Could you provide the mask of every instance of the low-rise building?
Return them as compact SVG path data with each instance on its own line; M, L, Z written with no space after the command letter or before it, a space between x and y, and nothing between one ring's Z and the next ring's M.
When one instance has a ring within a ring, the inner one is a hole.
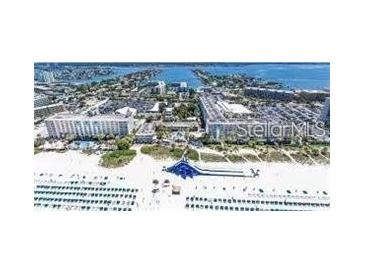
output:
M174 108L172 107L168 107L166 108L165 108L163 116L164 121L172 121L174 120L173 113Z
M170 137L173 141L177 143L184 144L188 141L187 140L185 137L185 132L181 131L171 132L171 137Z
M140 143L138 144L145 143L153 143L156 141L156 137L154 125L151 123L144 123L137 132L135 136L135 143Z
M50 104L50 100L48 96L41 94L35 94L34 97L34 108L40 107Z
M36 118L40 118L49 116L56 113L62 112L64 111L64 107L63 103L55 103L57 104L52 104L34 108L34 117Z

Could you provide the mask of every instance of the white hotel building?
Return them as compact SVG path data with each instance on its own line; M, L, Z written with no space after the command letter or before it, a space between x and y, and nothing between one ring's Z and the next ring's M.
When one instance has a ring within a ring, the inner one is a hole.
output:
M130 133L133 128L133 118L120 115L100 115L90 116L79 114L64 114L59 114L45 120L47 131L50 138L64 138L68 133L78 138L82 138L95 137L100 134L107 135L112 134L116 136L122 137Z

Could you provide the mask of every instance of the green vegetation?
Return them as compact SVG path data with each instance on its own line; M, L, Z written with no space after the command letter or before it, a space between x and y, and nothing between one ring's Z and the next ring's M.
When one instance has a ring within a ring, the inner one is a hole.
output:
M128 150L131 146L132 145L134 140L134 136L130 135L128 135L123 138L116 141L116 144L118 148L118 150Z
M329 147L324 147L320 150L320 154L326 157L326 158L330 158L330 154Z
M190 149L188 149L186 153L186 155L188 158L189 159L193 161L198 161L199 159L199 154L196 150Z
M43 138L38 134L36 139L34 141L34 155L40 153L42 151L40 147L40 146L44 144L45 142L44 138Z
M174 116L176 116L181 120L183 120L187 118L192 116L196 116L198 110L195 103L189 103L187 104L182 104L177 108L175 108L173 112Z
M166 102L171 102L179 98L178 97L176 94L163 94L165 95L160 95L156 96L156 100L159 102L163 102L168 101Z
M168 138L166 137L170 134L170 130L162 125L160 124L158 125L157 125L155 130L157 138L161 140L161 139Z
M170 156L170 157L176 159L180 159L182 156L184 152L184 150L180 148L172 148L169 150Z
M125 165L132 161L136 155L136 151L134 150L129 149L125 150L119 150L111 152L108 152L102 155L100 164L105 167L111 168L120 167Z
M310 159L305 153L301 152L290 153L291 157L293 157L298 163L305 164L313 164L313 163Z
M184 149L180 148L173 147L169 147L158 145L143 145L141 149L141 153L149 155L154 158L157 159L164 159L168 158L179 159L181 158L184 152ZM198 161L199 157L199 155L197 151L192 149L188 149L186 153L187 157L191 160L196 161Z
M226 162L226 158L225 160L224 156L219 155L210 153L201 153L201 160L207 162Z
M143 145L141 149L141 153L149 155L153 157L153 158L160 159L167 158L169 154L169 148L163 146L155 145Z
M257 162L261 161L259 159L256 155L250 153L246 153L241 155L246 159L251 162Z
M177 148L170 148L165 146L157 145L143 145L141 149L141 153L149 155L154 158L157 159L165 159L170 157L176 159L180 159L183 154L183 149Z
M290 162L291 160L287 155L277 150L270 150L272 151L267 151L263 152L258 155L263 161L272 162Z
M203 145L208 145L213 144L215 143L211 137L207 134L204 134L203 137L200 138L200 142L201 141Z
M226 157L232 162L246 162L240 155L232 154L230 154Z
M121 139L116 139L116 143L118 150L110 152L103 154L101 158L100 163L102 166L112 168L124 166L128 164L129 162L133 160L136 155L136 150L134 150L130 149L134 139L134 135L130 134Z
M120 150L127 150L129 149L131 145L127 140L123 139L119 140L116 143L119 151Z
M325 158L323 155L319 154L318 156L310 156L319 164L330 164L330 160Z
M240 149L250 149L258 153L258 155L263 161L272 162L291 162L291 159L284 153L280 150L284 150L292 155L295 160L300 163L313 164L312 158L317 164L329 164L330 153L329 152L329 145L320 143L310 143L305 140L302 142L282 143L266 144L259 141L252 140L244 144L231 144L224 142L217 144L206 144L207 147L213 150L226 154L229 160L233 162L240 160L235 156ZM259 161L256 155L249 153L242 154L243 158L251 162L255 162Z
M34 155L40 153L42 151L38 146L34 146Z

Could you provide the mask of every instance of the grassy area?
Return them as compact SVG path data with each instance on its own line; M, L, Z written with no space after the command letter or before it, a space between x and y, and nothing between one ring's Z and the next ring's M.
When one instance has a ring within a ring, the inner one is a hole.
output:
M34 149L34 155L40 153L42 150L38 147L35 146Z
M313 160L312 162L307 155L301 152L297 152L289 154L299 163L304 164L313 164Z
M180 148L170 148L169 151L169 156L172 158L176 159L180 159L182 156L184 152L184 150Z
M258 162L260 161L258 157L255 155L250 153L246 153L242 155L244 158L251 162Z
M320 154L328 158L330 158L330 148L328 147L324 147L320 149Z
M272 150L268 152L263 152L259 154L259 156L263 161L272 162L290 162L291 160L288 156L281 152L277 150Z
M319 164L330 164L330 160L325 158L326 157L322 157L324 156L320 154L316 156L310 156Z
M232 162L246 162L242 157L242 156L234 154L230 154L226 157Z
M125 150L119 150L111 152L108 152L102 155L101 159L100 164L105 167L112 168L124 166L131 162L136 155L136 151L134 150L129 149Z
M189 159L193 161L198 161L199 159L199 155L197 151L192 149L188 149L186 155L188 158Z
M209 153L201 153L201 160L207 162L226 162L226 160L223 156L215 154Z
M141 153L149 155L154 158L157 159L164 159L168 158L179 159L181 158L184 152L184 149L178 148L171 148L166 146L156 145L146 145L141 147ZM199 155L197 151L192 149L188 149L186 153L187 156L190 160L194 161L198 161L199 159Z
M141 147L141 153L149 155L154 158L157 159L165 159L170 157L176 159L180 159L183 154L183 149L177 148L170 148L165 146L157 145L146 145Z

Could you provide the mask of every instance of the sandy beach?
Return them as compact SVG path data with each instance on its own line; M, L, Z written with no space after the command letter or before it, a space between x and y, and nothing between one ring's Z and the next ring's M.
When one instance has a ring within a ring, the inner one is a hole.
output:
M235 197L257 195L262 191L269 196L285 195L288 190L299 199L305 190L312 197L323 196L323 191L329 194L329 165L318 166L287 163L266 163L262 162L250 163L212 163L196 162L198 166L206 167L250 170L250 168L260 169L260 176L255 178L229 177L205 176L198 176L184 179L176 175L163 171L163 167L172 166L177 161L171 159L158 161L149 156L138 153L131 163L123 167L110 169L99 166L100 155L87 155L77 151L68 151L63 153L51 152L43 152L34 156L35 172L36 179L42 173L56 177L61 173L63 180L75 174L85 176L85 180L91 180L96 177L108 177L109 185L121 185L139 188L141 196L138 203L140 209L159 209L184 208L185 198L189 196ZM155 178L162 184L167 178L171 183L169 188L160 187L158 194L152 194L153 184ZM181 186L181 195L171 195L171 185ZM121 182L120 177L125 178Z

